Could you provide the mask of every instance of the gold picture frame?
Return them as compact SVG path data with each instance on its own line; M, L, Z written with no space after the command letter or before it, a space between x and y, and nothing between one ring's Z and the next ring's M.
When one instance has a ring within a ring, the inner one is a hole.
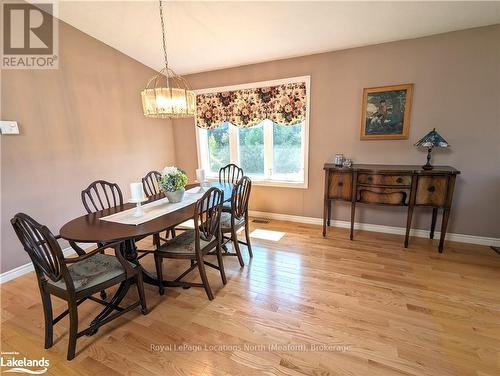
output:
M410 119L413 91L413 83L379 87L363 88L363 95L361 116L360 135L360 140L399 140L408 139L409 135Z

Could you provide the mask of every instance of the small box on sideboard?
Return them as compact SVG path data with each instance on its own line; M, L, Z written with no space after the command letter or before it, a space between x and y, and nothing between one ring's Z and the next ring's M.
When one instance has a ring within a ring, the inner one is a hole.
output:
M406 233L404 245L408 246L409 235L414 207L432 207L430 238L434 237L437 216L439 208L443 210L439 248L439 253L443 251L445 237L452 201L456 176L461 171L449 166L434 166L432 170L424 170L421 166L409 165L354 164L349 168L339 167L332 163L326 163L324 167L325 175L323 224L323 236L326 236L327 226L330 226L332 202L336 200L351 202L351 224L350 239L353 240L353 232L356 204L386 205L407 207L407 214Z

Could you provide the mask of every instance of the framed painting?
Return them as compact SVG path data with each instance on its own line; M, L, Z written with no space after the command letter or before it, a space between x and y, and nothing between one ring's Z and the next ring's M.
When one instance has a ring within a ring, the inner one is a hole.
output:
M400 85L370 88L364 88L363 93L360 140L389 140L408 139L410 123L410 115L412 100L413 84L404 84Z

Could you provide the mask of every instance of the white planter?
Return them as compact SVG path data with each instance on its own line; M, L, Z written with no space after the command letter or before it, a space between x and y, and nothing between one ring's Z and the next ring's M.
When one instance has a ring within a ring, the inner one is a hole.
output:
M183 188L179 189L179 190L171 192L165 192L165 196L167 197L170 203L177 203L182 201L185 191L185 189Z

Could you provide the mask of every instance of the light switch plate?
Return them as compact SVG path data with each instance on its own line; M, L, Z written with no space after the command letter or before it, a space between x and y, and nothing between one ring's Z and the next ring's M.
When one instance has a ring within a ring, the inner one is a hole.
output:
M18 125L16 121L0 121L0 130L1 134L6 135L10 135L19 134L19 130Z

